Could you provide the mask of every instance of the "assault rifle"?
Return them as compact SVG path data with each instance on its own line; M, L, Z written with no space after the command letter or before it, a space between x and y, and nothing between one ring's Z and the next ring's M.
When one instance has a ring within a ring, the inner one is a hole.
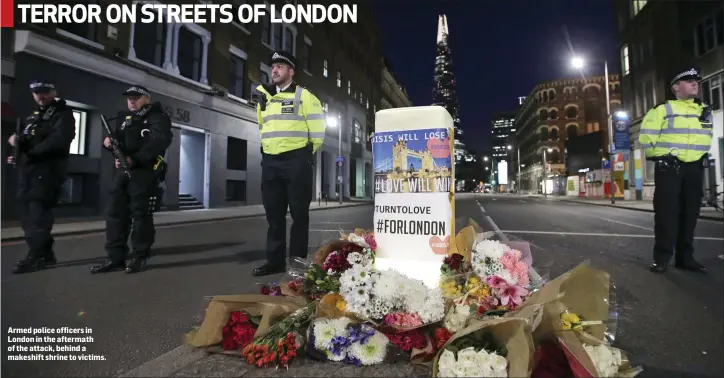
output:
M101 121L110 141L111 147L112 152L115 160L119 162L119 167L124 170L124 174L130 178L131 176L127 163L126 156L121 150L120 145L118 141L113 134L104 115L100 115Z
M21 144L22 132L22 124L21 119L18 118L16 122L15 135L15 145L13 149L13 164L17 167L19 163L18 162Z

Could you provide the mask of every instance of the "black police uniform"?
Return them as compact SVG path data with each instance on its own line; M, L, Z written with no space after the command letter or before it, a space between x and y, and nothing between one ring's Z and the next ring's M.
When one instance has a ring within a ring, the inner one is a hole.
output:
M72 110L63 99L56 99L53 103L38 107L25 121L21 135L16 137L16 145L18 149L18 161L14 162L20 168L20 177L18 189L18 196L21 204L22 225L29 250L27 257L17 262L13 273L25 273L35 271L57 262L53 250L54 239L51 234L54 223L53 208L57 205L66 176L70 146L75 136L75 121ZM45 81L35 81L29 86L34 93L45 92L56 89L54 85Z
M153 221L153 212L158 209L154 202L161 196L160 186L165 174L165 163L162 158L172 141L171 120L164 112L159 102L148 105L128 116L114 135L117 139L123 152L130 160L128 164L130 177L121 169L116 169L114 176L114 185L107 208L106 223L106 250L108 258L103 264L92 267L91 273L103 273L125 269L127 273L139 272L144 268L152 246L155 241L155 229ZM122 94L129 96L150 96L148 90L141 86L133 86ZM130 233L131 238L132 252L129 257L127 241Z
M253 276L261 276L284 272L286 268L286 220L287 208L291 213L293 222L290 232L289 256L305 258L308 252L309 222L309 206L313 192L313 169L314 159L312 143L302 148L292 150L275 155L267 154L261 148L262 160L262 196L267 220L269 224L266 249L267 263L253 270ZM280 91L274 83L263 83L262 87L272 96L281 93L289 93L292 98L298 86L293 81L288 87ZM283 63L295 68L296 60L290 52L275 52L270 63ZM259 101L262 111L270 99L263 98Z

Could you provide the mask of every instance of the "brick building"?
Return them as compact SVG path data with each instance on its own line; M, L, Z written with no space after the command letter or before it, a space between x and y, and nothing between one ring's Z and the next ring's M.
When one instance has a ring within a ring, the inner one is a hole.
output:
M294 52L298 60L296 80L318 96L329 116L338 118L342 134L344 196L360 197L372 195L365 182L372 182L371 146L365 136L374 129L374 112L380 108L383 70L380 36L368 5L358 2L358 24L272 24L268 18L259 24L125 24L19 25L16 30L3 29L3 96L6 82L13 80L8 98L3 97L3 139L14 130L14 119L6 113L28 114L33 107L28 86L29 81L39 76L55 82L61 96L76 109L77 136L72 148L70 175L58 216L81 216L102 214L113 171L112 157L100 148L104 136L98 115L117 116L126 111L122 92L131 84L145 84L153 94L153 101L161 101L174 120L174 140L166 155L169 165L165 202L167 208L210 207L261 203L260 143L255 109L250 102L250 90L260 82L268 82L271 75L268 60L273 50L282 48ZM315 196L327 194L332 198L337 197L335 157L338 153L338 129L329 127L323 150L316 155L315 178ZM3 165L3 219L17 217L12 200L15 184ZM14 63L15 70L6 81L6 60ZM255 3L265 0L240 0L234 4ZM269 0L280 5L289 0ZM13 49L6 49L6 41L12 42Z
M700 95L703 101L710 104L714 112L714 140L710 153L717 166L716 178L721 191L724 165L724 143L722 110L724 106L722 96L722 83L724 68L724 19L722 2L694 1L689 2L629 0L613 0L618 20L620 42L621 80L623 107L631 116L631 148L629 152L630 170L629 175L635 178L632 188L632 198L652 198L654 189L654 164L643 159L643 152L638 142L638 134L643 116L653 106L674 97L669 85L671 77L685 68L696 67L704 78L700 85Z
M606 117L604 76L581 79L558 80L537 85L524 100L515 117L515 138L512 147L516 154L511 154L516 168L520 165L519 191L533 193L542 192L543 168L543 152L546 151L547 169L549 180L556 176L566 177L565 154L565 143L568 138L600 131L607 137L601 142L605 152L608 139ZM620 107L620 88L618 74L609 75L609 83L612 113ZM548 185L549 192L554 186Z

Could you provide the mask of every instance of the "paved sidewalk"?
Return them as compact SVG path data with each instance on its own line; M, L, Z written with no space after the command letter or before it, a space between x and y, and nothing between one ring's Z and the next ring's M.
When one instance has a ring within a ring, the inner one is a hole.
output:
M251 205L220 208L178 211L167 211L154 214L155 226L164 226L244 218L260 216L264 215L263 205ZM105 231L105 221L101 220L81 221L63 223L56 223L52 232L54 236L59 236L83 234ZM370 200L354 200L341 203L331 201L327 202L311 202L310 211L369 205L374 203ZM4 228L0 231L1 241L14 241L23 239L23 229L16 226Z
M119 377L324 377L431 377L431 370L424 367L412 365L408 362L386 363L371 366L359 367L338 363L309 360L303 357L295 360L288 369L281 369L267 368L261 369L248 365L241 357L217 354L208 354L203 351L194 349L188 346L181 346L143 365L119 375Z

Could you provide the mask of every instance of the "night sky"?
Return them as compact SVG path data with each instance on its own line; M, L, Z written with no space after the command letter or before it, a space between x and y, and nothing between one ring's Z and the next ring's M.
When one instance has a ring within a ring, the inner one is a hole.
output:
M617 30L612 0L459 0L455 1L427 0L373 0L375 16L383 34L383 48L395 74L405 87L415 106L431 105L438 14L444 13L448 16L449 38L460 106L461 125L468 148L483 151L491 146L490 119L495 112L517 109L519 96L527 96L537 83L564 78L581 77L581 72L570 68L570 57L575 53L592 61L590 67L584 70L584 75L603 75L603 60L608 59L610 73L619 73Z

